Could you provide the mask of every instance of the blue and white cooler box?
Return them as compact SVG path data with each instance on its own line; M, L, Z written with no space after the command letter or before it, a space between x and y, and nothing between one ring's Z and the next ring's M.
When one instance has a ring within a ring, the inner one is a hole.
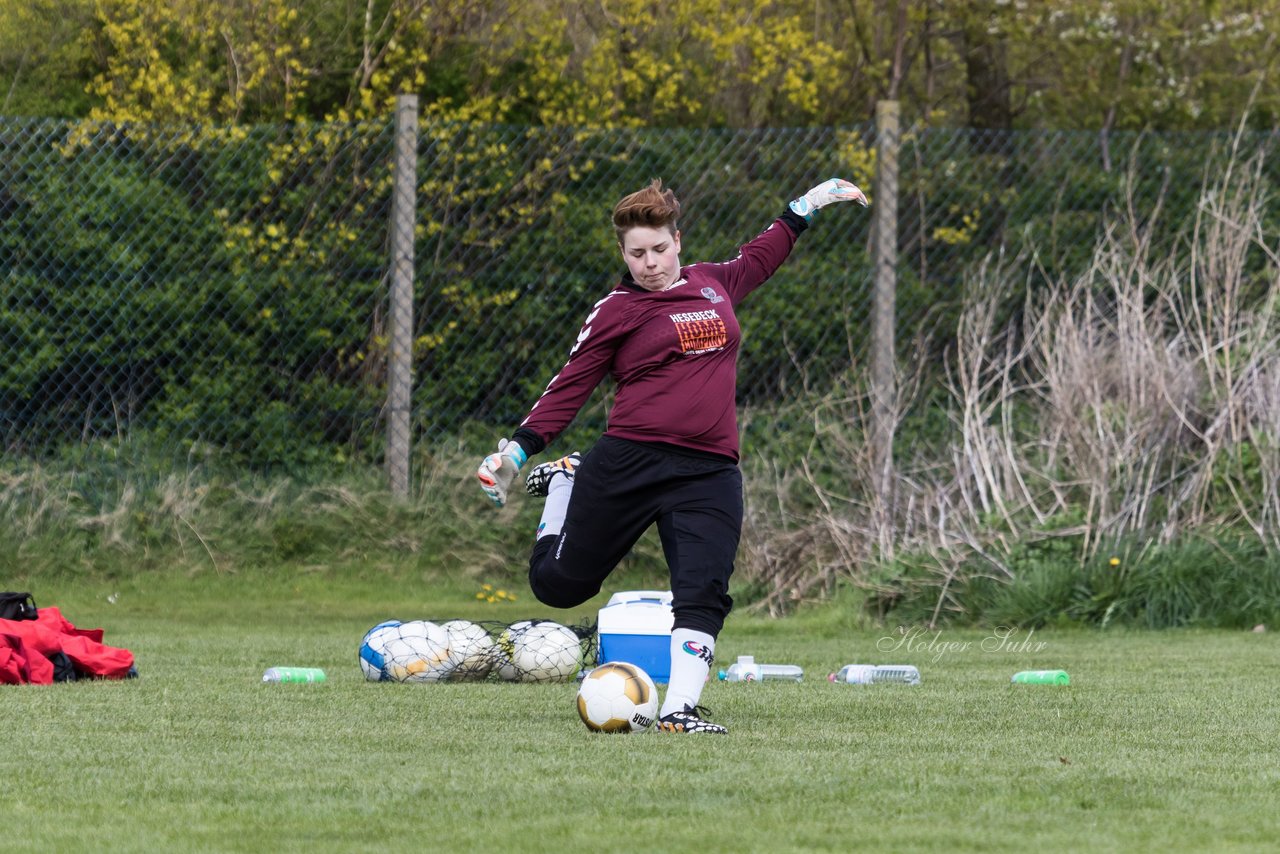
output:
M627 591L614 593L598 615L599 651L599 662L620 661L632 663L640 667L657 683L667 683L670 676L670 636L673 624L672 595L671 591Z

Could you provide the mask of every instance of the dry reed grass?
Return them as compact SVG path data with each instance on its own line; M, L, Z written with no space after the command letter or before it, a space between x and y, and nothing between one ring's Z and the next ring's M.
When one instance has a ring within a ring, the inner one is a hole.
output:
M803 462L785 470L768 461L753 466L746 539L739 571L763 592L754 608L775 614L822 594L838 579L849 579L873 598L901 596L905 585L927 586L937 598L932 618L964 608L951 594L956 582L980 575L1011 581L1010 554L1017 545L1044 538L1069 540L1081 563L1124 540L1166 544L1195 531L1247 530L1270 550L1280 549L1280 343L1275 322L1280 285L1280 241L1267 230L1268 187L1262 154L1246 158L1232 150L1225 168L1202 185L1197 207L1175 242L1162 241L1161 209L1138 213L1131 201L1103 228L1087 268L1071 278L1053 279L1043 271L1033 249L1012 258L994 253L971 277L944 374L950 430L904 460L900 451L887 495L874 495L869 397L856 378L813 404L813 440ZM905 395L896 409L899 425L914 401ZM1023 294L1017 311L1009 311L1014 294Z

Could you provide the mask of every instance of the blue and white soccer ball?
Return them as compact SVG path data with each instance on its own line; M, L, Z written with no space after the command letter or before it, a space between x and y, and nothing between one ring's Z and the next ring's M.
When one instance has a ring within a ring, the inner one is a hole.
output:
M454 669L450 657L448 636L444 629L432 622L418 620L409 622L390 621L377 625L367 633L360 648L359 659L366 678L372 681L430 682L442 681Z
M359 649L359 662L366 679L370 681L385 681L389 678L385 670L387 642L398 635L397 629L402 623L396 619L377 624L366 632Z

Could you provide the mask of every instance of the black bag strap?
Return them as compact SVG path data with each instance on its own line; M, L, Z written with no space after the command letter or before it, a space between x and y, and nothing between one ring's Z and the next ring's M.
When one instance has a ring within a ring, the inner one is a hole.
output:
M0 619L21 620L36 620L38 615L37 608L30 592L0 592Z

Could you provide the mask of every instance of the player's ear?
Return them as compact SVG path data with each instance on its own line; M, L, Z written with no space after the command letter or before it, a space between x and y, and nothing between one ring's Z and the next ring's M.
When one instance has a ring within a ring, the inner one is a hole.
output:
M676 253L678 254L681 250L681 232L677 229L673 235L673 245Z

